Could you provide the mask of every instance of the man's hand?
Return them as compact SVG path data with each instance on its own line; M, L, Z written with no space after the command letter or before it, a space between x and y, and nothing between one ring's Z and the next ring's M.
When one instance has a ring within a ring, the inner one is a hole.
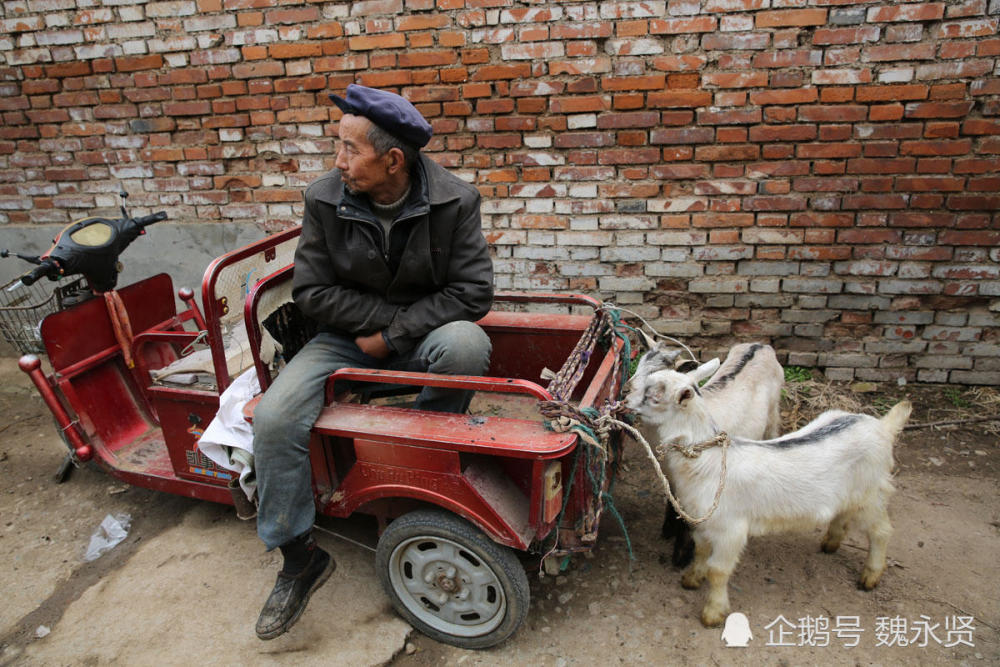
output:
M380 331L366 336L359 336L355 338L355 342L361 350L361 351L370 356L377 359L383 359L390 355L390 351Z

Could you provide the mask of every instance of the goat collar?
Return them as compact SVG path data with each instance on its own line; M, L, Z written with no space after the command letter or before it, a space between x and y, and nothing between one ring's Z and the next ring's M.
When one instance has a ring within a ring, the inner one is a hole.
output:
M662 443L658 448L662 454L666 452L663 450L673 449L678 451L684 456L688 458L697 458L701 452L712 447L721 446L726 449L731 443L730 436L725 432L720 432L708 440L702 442L685 445L674 443Z

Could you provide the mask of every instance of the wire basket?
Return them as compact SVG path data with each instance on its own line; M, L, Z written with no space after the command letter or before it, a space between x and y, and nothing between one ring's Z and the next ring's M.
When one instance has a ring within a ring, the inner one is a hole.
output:
M71 282L50 287L50 281L40 280L29 286L20 285L12 291L7 290L21 279L17 278L0 288L0 335L23 354L44 352L40 330L41 321L48 315L62 309L70 296L75 296L85 288L85 282L82 278Z

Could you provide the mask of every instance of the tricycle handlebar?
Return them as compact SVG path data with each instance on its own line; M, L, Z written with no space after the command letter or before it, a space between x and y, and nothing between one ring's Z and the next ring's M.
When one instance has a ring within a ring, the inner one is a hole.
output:
M588 306L596 310L600 308L602 304L599 300L583 294L568 294L525 292L509 291L511 292L497 292L494 296L494 300L518 303L559 303L563 304Z
M165 210L145 216L132 219L138 227L142 228L160 221L167 219L167 214Z
M393 371L373 369L345 368L336 371L328 377L327 387L339 380L417 386L430 386L444 388L503 393L518 393L531 395L540 400L552 400L551 394L541 386L531 381L515 378L502 378L482 376L445 375L419 372Z
M45 259L37 267L25 275L21 276L20 281L23 285L28 286L33 284L43 277L50 277L59 273L59 268L55 261Z

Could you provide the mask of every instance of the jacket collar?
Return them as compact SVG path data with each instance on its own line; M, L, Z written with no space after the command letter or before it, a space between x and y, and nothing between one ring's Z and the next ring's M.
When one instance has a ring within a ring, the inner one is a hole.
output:
M447 173L444 168L420 153L419 160L414 168L413 177L417 186L411 189L411 195L400 217L412 215L426 210L427 206L437 206L459 198L462 193L451 180L440 176ZM367 213L368 218L371 214L366 198L351 194L344 186L339 170L334 169L323 179L324 185L317 190L316 199L330 204L340 209L342 204L350 209Z

